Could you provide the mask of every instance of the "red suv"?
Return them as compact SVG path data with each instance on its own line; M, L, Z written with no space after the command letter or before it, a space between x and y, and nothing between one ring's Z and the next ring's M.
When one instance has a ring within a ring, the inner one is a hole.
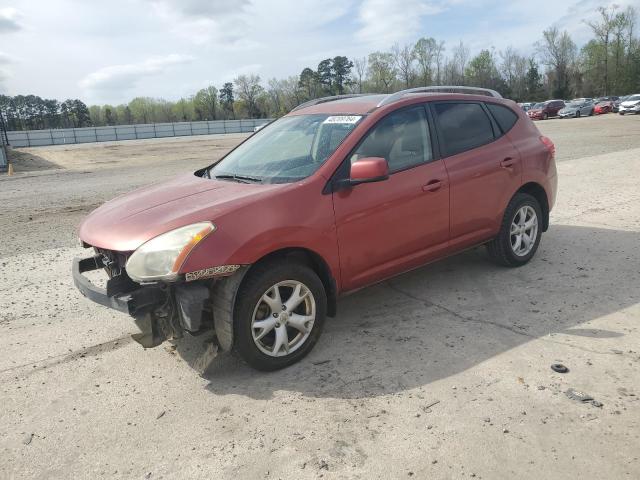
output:
M532 108L527 111L528 116L532 119L545 120L551 117L557 116L559 111L565 107L565 102L562 100L548 100L548 101L535 104Z
M413 89L389 95L352 95L312 100L257 132L211 166L116 198L93 211L82 223L78 232L83 246L94 249L94 256L74 260L73 273L76 286L89 299L132 315L143 332L134 336L145 348L159 345L163 340L214 330L220 348L237 352L253 367L264 370L279 369L300 359L310 351L319 338L326 316L336 316L336 297L480 244L487 246L489 256L504 266L518 267L528 262L537 250L542 232L547 230L557 185L553 143L541 134L517 104L485 89ZM96 287L82 273L101 268L109 275L105 288Z

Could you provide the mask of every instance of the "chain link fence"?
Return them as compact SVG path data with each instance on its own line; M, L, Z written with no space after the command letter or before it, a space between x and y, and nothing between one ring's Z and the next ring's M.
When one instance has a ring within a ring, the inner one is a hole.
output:
M6 133L6 138L11 147L26 147L100 142L171 137L234 133L246 133L253 132L256 127L269 123L273 119L243 119L241 120L230 120L186 122L128 125L59 129L20 131L10 131Z

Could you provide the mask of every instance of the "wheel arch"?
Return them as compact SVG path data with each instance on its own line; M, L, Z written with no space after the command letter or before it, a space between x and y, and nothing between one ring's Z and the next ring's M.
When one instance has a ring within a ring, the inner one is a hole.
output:
M542 212L542 223L543 231L547 231L549 227L549 212L550 212L547 194L543 186L536 182L528 182L520 187L516 193L526 193L533 196L539 202Z
M329 265L321 255L314 251L307 248L299 247L288 247L273 251L265 255L251 265L247 273L250 273L253 268L265 262L280 258L280 259L300 262L308 266L317 274L324 286L327 297L327 315L331 317L335 317L337 310L337 283L331 272Z

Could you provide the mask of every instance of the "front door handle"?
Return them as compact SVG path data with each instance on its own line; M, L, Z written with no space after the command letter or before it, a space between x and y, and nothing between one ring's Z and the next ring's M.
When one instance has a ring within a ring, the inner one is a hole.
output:
M438 190L442 187L443 183L439 180L432 180L425 185L423 185L422 190L425 192L434 192Z
M507 157L500 162L500 166L503 168L508 168L506 169L512 168L515 163L515 161L513 158L509 157Z

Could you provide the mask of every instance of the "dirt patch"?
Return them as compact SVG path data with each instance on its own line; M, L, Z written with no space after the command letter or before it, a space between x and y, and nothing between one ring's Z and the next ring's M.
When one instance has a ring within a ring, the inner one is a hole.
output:
M27 172L57 169L61 169L62 167L56 163L49 160L38 154L37 150L31 149L28 151L13 149L9 149L9 161L13 164L15 172Z

